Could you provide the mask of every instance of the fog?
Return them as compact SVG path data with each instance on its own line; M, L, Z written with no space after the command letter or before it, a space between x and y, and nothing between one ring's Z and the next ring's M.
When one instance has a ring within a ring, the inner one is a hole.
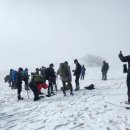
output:
M20 66L27 67L40 67L43 65L47 65L50 63L58 63L62 62L66 60L72 62L75 58L79 59L83 57L88 54L98 55L104 58L108 61L111 66L119 66L120 62L118 58L118 54L121 49L125 55L130 54L130 0L0 0L0 65L0 69L7 69Z

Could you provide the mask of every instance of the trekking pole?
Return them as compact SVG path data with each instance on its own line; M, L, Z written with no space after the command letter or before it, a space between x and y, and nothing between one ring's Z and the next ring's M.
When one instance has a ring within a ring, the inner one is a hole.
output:
M57 95L58 87L58 74L56 77L56 86L57 88L56 93Z
M28 87L27 89L27 94L29 100L29 96Z
M28 98L29 100L29 94L27 85L25 85L27 93Z

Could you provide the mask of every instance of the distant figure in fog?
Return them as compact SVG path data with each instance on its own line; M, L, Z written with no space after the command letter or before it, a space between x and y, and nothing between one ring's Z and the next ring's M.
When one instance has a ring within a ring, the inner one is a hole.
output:
M81 80L84 80L86 68L85 69L84 65L82 65L81 70L81 78L80 76Z
M109 68L109 64L105 61L103 61L103 64L101 69L102 75L102 80L107 80L107 73Z

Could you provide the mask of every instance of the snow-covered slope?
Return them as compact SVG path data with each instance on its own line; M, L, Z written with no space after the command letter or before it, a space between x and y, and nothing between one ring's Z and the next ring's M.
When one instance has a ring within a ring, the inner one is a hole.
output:
M37 102L33 102L33 95L31 91L29 93L30 98L28 100L26 91L23 89L22 95L25 99L22 101L17 101L17 94L16 90L11 90L8 85L1 82L0 87L0 130L130 130L130 110L123 107L126 106L130 106L123 103L127 99L126 90L125 77L122 73L115 70L110 70L107 81L102 81L101 78L100 68L92 68L87 70L86 77L84 81L80 81L80 85L81 87L80 91L74 93L74 96L70 96L68 91L65 98L60 90L59 90L55 96L49 97L51 98L46 97ZM84 87L92 83L94 84L96 89L92 90L85 90ZM61 85L60 79L58 82L59 89ZM44 94L46 94L46 90L43 90ZM74 87L74 80L73 85Z

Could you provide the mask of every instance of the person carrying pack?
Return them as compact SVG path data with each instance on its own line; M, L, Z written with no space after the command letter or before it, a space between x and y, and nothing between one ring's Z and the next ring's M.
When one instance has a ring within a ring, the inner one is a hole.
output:
M65 62L60 64L58 71L57 70L57 75L59 75L63 85L63 88L60 89L64 91L63 92L64 96L66 96L66 92L65 91L69 89L70 89L70 95L73 95L73 88L71 83L72 79L71 71L70 70L70 66L69 66L67 61ZM67 82L67 86L66 84Z

